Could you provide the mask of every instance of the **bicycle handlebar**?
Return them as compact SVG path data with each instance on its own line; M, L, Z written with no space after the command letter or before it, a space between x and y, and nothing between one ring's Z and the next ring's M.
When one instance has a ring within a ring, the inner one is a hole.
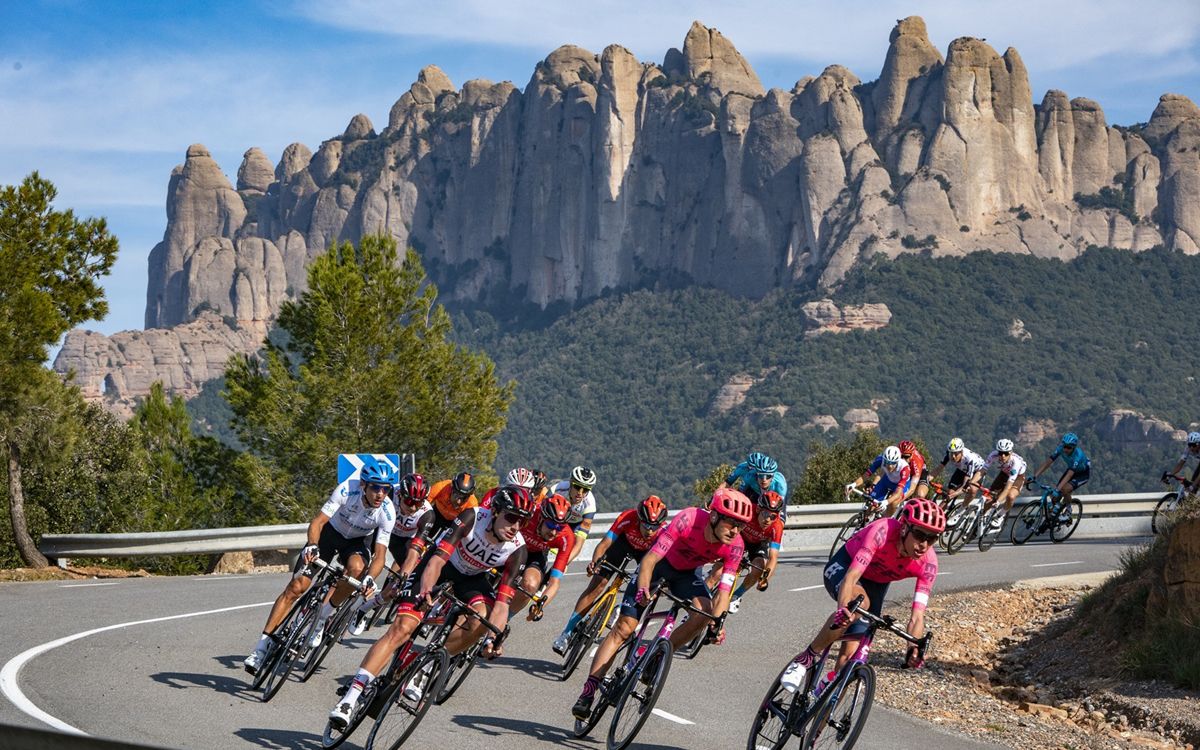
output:
M615 574L627 582L632 577L632 573L628 572L623 568L619 568L606 560L602 559L599 564L600 571L606 571L610 574Z
M690 601L685 600L677 596L668 588L666 582L661 582L652 593L652 599L664 595L673 602L677 606L691 613L703 616L714 622L718 622L721 618L706 612L692 605Z
M896 624L895 618L889 615L877 616L862 607L864 596L860 594L848 604L847 609L850 613L858 615L877 628L889 630L909 643L918 647L920 659L924 657L925 652L932 637L932 632L927 632L920 638L914 636Z
M429 593L432 599L444 599L450 603L452 610L459 610L461 614L465 614L480 622L498 638L503 637L503 632L487 620L485 616L481 615L466 603L456 597L452 592L452 583L442 583Z

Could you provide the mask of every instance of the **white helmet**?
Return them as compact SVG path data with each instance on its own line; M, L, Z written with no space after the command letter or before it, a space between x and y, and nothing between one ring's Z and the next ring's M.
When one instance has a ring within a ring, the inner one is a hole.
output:
M896 446L887 446L883 453L883 459L885 464L890 466L898 464L901 459L901 454L899 448Z
M573 468L571 475L571 483L575 484L585 489L589 490L596 484L596 476L594 472L588 468L583 466L577 466Z
M528 469L521 466L510 471L506 478L506 484L510 486L519 486L528 489L533 489L535 482L534 474Z
M955 437L950 440L947 445L947 453L956 453L964 450L964 443L961 438Z
M1187 444L1190 445L1196 444L1200 444L1200 432L1196 431L1188 433L1187 440Z
M1010 453L1013 449L1014 445L1012 440L1004 438L1000 438L995 445L995 450L1000 453Z

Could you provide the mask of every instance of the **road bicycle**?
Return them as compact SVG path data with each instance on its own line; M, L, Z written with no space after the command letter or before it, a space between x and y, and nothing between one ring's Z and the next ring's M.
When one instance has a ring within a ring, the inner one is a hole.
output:
M992 528L992 524L998 513L1003 515L1004 507L998 503L993 505L985 511L985 507L992 500L990 489L981 487L978 493L970 502L954 505L947 515L946 531L943 535L943 547L948 554L955 554L978 535L980 539L980 550L985 551L992 546L1000 530ZM983 536L989 534L990 540L985 546Z
M1157 503L1154 509L1152 519L1152 533L1157 534L1168 532L1178 511L1191 495L1191 491L1187 489L1187 481L1184 477L1172 474L1168 478L1178 483L1175 489L1165 494Z
M852 748L865 724L872 704L876 679L874 669L867 663L874 636L881 629L890 631L916 647L918 660L923 660L932 638L931 632L918 639L896 624L895 618L888 615L876 616L861 608L863 600L861 594L850 603L848 610L868 622L867 631L861 635L849 635L837 641L858 640L856 650L840 669L825 671L836 664L837 656L831 656L832 644L807 671L799 688L793 692L782 686L781 679L791 662L782 669L767 692L754 718L747 743L747 750L779 750L794 737L799 738L801 750L816 748Z
M587 720L575 719L574 737L585 737L598 723L609 706L614 708L606 742L607 750L622 750L632 742L651 713L665 683L672 659L673 647L670 640L680 611L710 619L715 627L720 627L724 617L717 618L695 607L689 602L675 595L662 582L652 591L650 601L644 609L634 634L621 648L626 653L622 663L601 684L596 693L596 703ZM651 611L663 595L672 602L671 608L659 612ZM653 638L646 638L651 621L661 620L662 624Z
M606 560L601 560L599 570L608 573L608 582L603 592L590 606L569 637L563 663L558 674L559 681L565 681L571 676L591 647L602 640L606 631L612 627L617 616L621 590L633 575L623 569L629 558L625 558L620 567L614 566Z
M267 651L251 685L251 690L262 690L261 701L268 702L274 697L300 661L307 659L311 650L309 644L320 608L334 586L341 580L344 569L338 560L328 563L318 557L306 565L306 572L315 569L309 589L296 600L289 612L269 637ZM361 582L346 576L347 581L356 587L361 587Z
M868 493L856 488L850 488L848 493L857 495L863 498L863 504L843 525L837 535L830 550L829 559L833 557L842 546L856 533L868 524L882 516L887 504L878 501Z
M675 657L690 660L695 658L703 647L713 642L713 635L706 629L702 629L688 642L675 650ZM758 570L761 575L756 587L760 591L765 591L769 583L764 567L754 562L747 556L743 556L739 569L732 586L731 590L736 591L746 575L752 570ZM710 589L710 597L715 600L718 592L716 589ZM730 613L734 613L731 608Z
M336 643L341 639L354 615L364 600L361 583L353 579L348 579L355 588L354 594L346 597L330 616L325 625L321 645L311 649L305 659L299 682L305 682L312 676Z
M1082 517L1083 510L1081 501L1074 499L1065 505L1056 487L1028 480L1025 487L1035 484L1043 490L1040 498L1026 503L1020 510L1012 525L1011 538L1014 545L1023 544L1033 537L1049 532L1052 543L1060 543L1069 539L1076 529Z

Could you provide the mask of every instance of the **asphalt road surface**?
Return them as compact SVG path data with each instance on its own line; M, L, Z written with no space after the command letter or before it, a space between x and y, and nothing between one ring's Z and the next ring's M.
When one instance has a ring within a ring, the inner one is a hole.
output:
M269 705L249 693L240 662L253 647L270 603L285 584L284 574L0 584L1 722L26 726L66 725L91 735L166 747L210 750L316 748L340 680L353 672L378 630L342 642L308 683L287 683ZM748 594L743 610L729 618L727 644L708 648L694 661L675 661L657 707L632 747L712 749L745 747L749 726L768 684L831 611L832 602L820 584L825 552L785 554L768 592ZM433 706L406 746L495 750L555 745L583 750L604 747L608 716L587 739L572 738L570 709L583 683L587 661L566 684L554 679L559 660L550 648L586 578L570 573L542 623L518 622L500 660L477 667L456 695L443 706ZM1059 546L1037 541L1018 548L1003 543L984 555L972 550L939 558L941 570L934 593L1040 577L1116 569L1121 550L1140 540L1073 540ZM857 748L971 748L988 746L876 704ZM912 589L910 581L892 585L886 611L906 619ZM370 726L366 724L344 747L361 748ZM880 647L875 661L896 660ZM903 674L888 670L881 679L903 679ZM883 632L876 643L893 639Z

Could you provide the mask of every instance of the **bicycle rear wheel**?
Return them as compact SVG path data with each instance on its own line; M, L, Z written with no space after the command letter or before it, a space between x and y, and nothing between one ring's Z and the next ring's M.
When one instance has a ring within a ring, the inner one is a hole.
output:
M449 662L449 656L443 647L424 652L412 661L396 680L392 694L378 715L365 745L365 750L395 750L402 745L416 728L443 687ZM405 696L405 688L413 679L421 679L422 672L427 672L420 698L415 701Z
M1169 528L1175 514L1178 509L1178 496L1175 492L1171 492L1164 495L1158 502L1155 507L1152 518L1152 533L1157 534L1164 533Z
M616 592L605 594L593 605L586 618L579 624L572 636L565 659L558 677L559 681L565 681L569 679L578 666L604 626L609 607L609 599L615 598Z
M1022 507L1012 525L1011 532L1011 540L1014 545L1019 545L1023 544L1038 533L1042 526L1044 518L1040 500L1034 500L1027 503Z
M979 522L980 527L979 531L978 548L981 552L985 552L991 548L1003 533L1003 525L1007 511L1002 503L997 502L987 513L983 515ZM994 526L998 518L1000 522L998 526Z
M808 706L808 689L812 682L812 675L806 675L805 685L793 692L784 689L781 684L781 679L786 667L776 677L767 692L755 716L747 742L747 750L781 750L795 734L793 730L798 718L802 717Z
M860 510L850 517L842 526L830 549L829 560L833 557L846 541L851 537L867 523L864 513Z
M873 699L875 677L873 669L869 665L860 663L853 666L849 675L844 681L828 686L811 712L804 734L803 750L843 748L847 750L853 747L867 719Z
M308 603L299 610L291 630L282 644L277 646L278 657L263 685L262 703L269 702L279 690L293 670L304 649L304 644L317 615L316 605L314 601Z
M623 750L632 742L650 714L660 694L669 673L673 649L670 641L660 637L641 657L635 666L632 674L627 677L623 691L617 700L607 739L607 750Z
M1051 521L1050 534L1052 542L1057 543L1063 542L1070 538L1077 528L1082 517L1083 510L1081 501L1073 499L1062 511L1069 512L1069 516L1062 516L1056 517Z

